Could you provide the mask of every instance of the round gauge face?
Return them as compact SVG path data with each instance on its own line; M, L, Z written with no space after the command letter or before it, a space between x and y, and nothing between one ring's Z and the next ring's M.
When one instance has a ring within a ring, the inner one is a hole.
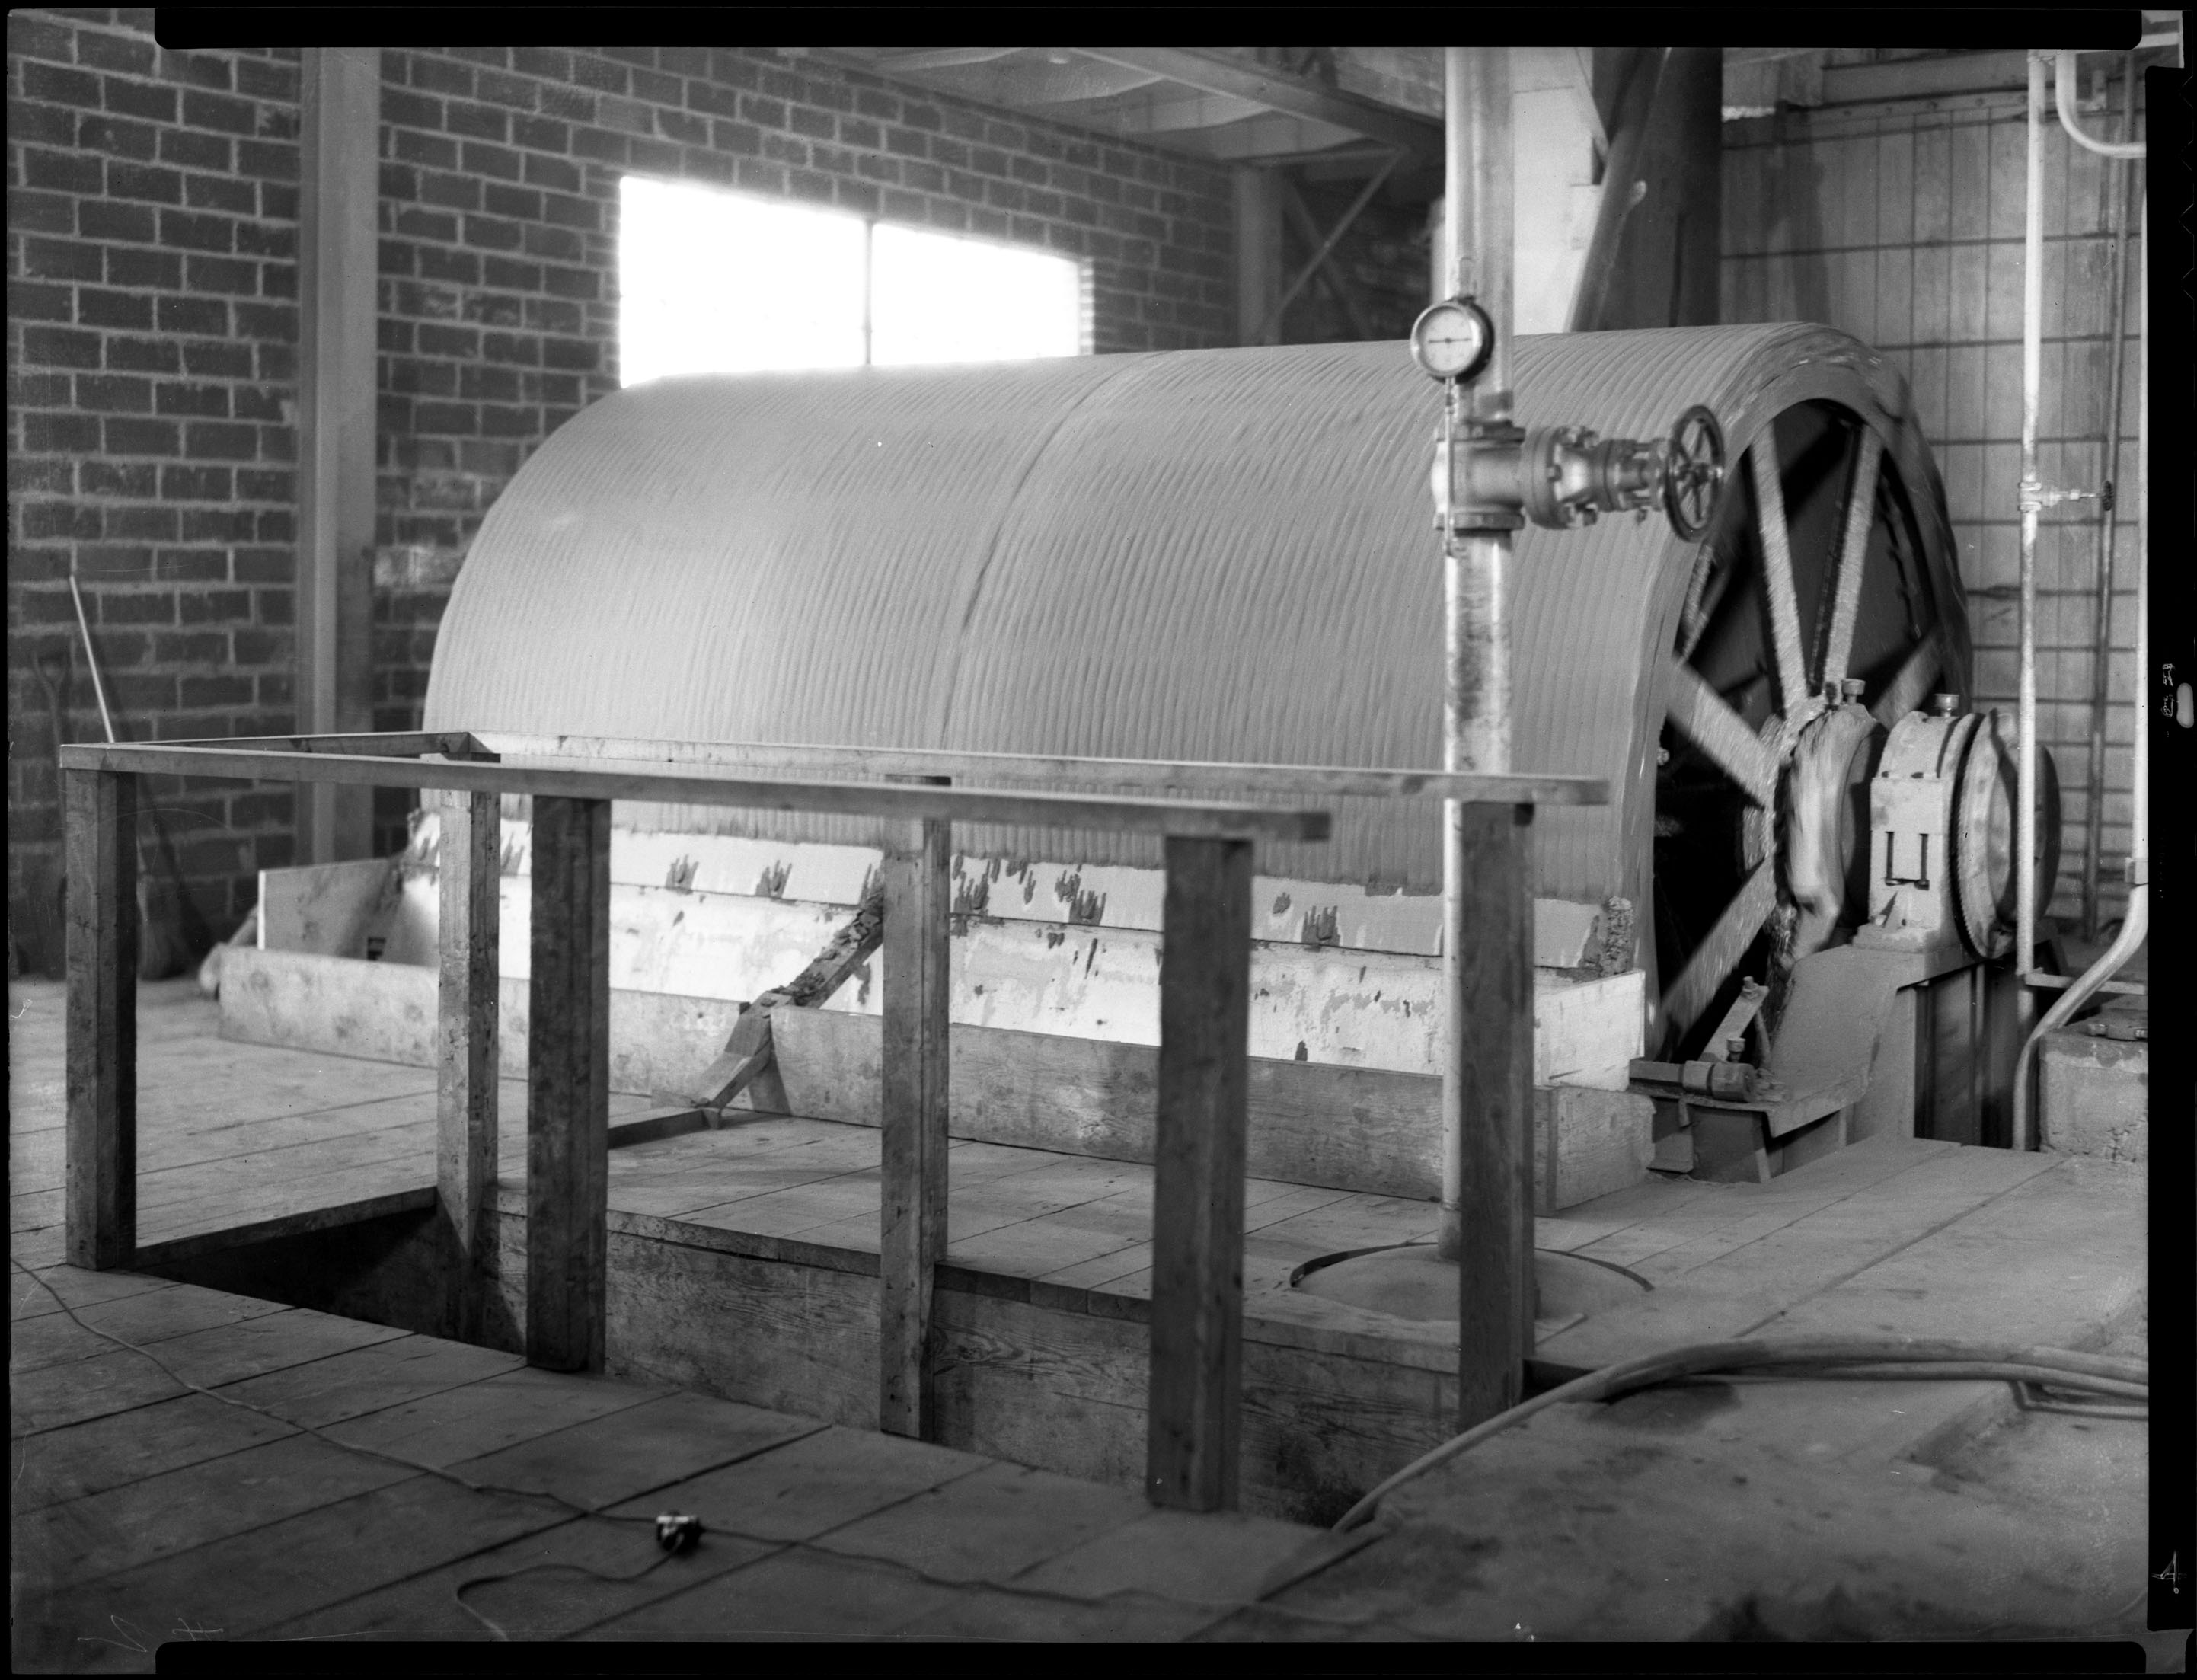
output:
M1410 345L1416 361L1430 376L1441 379L1469 378L1483 368L1493 349L1493 327L1487 315L1471 299L1450 298L1437 303L1423 312L1412 328Z

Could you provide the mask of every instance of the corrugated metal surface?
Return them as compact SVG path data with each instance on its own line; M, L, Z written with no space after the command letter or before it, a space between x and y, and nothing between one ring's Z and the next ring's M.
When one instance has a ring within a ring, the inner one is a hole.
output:
M1438 397L1399 345L1384 343L1185 352L1000 366L663 381L602 401L551 437L499 500L476 541L443 622L426 704L427 727L1373 766L1439 764L1442 571L1426 484ZM1606 775L1621 797L1609 810L1548 810L1539 818L1539 889L1552 896L1645 898L1663 669L1691 555L1659 518L1566 534L1527 530L1517 544L1515 763L1522 769ZM1708 403L1738 451L1792 402L1829 397L1884 431L1925 520L1943 526L1934 477L1898 378L1859 343L1827 328L1784 325L1522 339L1515 359L1520 422L1589 424L1607 434L1660 436L1688 403ZM1435 820L1425 803L1345 802L1330 846L1270 848L1264 872L1430 890L1440 883ZM1156 862L1150 842L970 831L957 848L1126 863ZM664 810L661 825L784 838L855 838L844 821Z

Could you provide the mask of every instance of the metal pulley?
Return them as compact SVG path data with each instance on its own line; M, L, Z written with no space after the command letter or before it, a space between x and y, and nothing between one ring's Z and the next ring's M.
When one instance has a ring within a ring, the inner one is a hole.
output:
M1956 696L1942 695L1930 714L1912 712L1893 724L1870 785L1871 852L1867 923L1855 934L1858 945L1926 949L1957 938L1979 958L2000 958L2013 948L2016 920L2014 850L2017 733L2012 716L2002 710L1962 712ZM2038 752L2037 892L2040 915L2052 892L2058 863L2059 792L2051 755Z

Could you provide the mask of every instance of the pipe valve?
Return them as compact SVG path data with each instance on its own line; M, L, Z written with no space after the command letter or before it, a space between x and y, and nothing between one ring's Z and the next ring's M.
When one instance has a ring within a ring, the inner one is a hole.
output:
M2051 487L2032 477L2024 477L2018 484L2017 508L2025 514L2067 502L2100 499L2100 492L2085 489ZM2109 487L2105 494L2107 507L2111 507L2111 494Z
M1588 427L1552 426L1522 432L1514 426L1448 423L1437 440L1433 479L1438 527L1456 530L1517 528L1527 520L1547 529L1575 529L1592 524L1602 513L1630 512L1641 519L1659 505L1682 541L1698 540L1713 514L1725 471L1722 433L1709 409L1697 406L1685 411L1665 440L1604 438Z

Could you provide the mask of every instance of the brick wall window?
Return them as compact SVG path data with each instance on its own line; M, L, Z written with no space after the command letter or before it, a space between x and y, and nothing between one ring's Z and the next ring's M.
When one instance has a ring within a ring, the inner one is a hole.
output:
M620 382L628 385L668 375L983 361L1083 354L1089 349L1087 265L1069 256L878 221L858 214L631 175L620 181L618 251Z

